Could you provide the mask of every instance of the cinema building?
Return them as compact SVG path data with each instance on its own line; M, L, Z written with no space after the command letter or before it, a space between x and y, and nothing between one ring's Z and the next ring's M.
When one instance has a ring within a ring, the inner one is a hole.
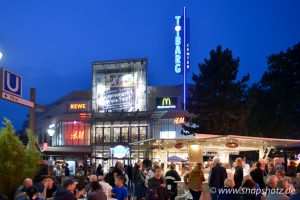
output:
M57 161L102 163L106 170L118 160L126 164L134 163L139 159L149 158L164 163L171 161L205 161L216 155L220 156L223 160L231 160L238 155L248 154L249 158L254 160L264 155L268 147L280 145L281 140L261 139L247 137L196 134L187 136L182 134L182 123L184 123L184 117L190 115L181 109L183 98L182 93L183 89L182 85L172 86L147 86L147 59L133 59L131 60L124 60L101 62L93 62L92 91L74 91L46 107L46 111L42 113L37 113L36 122L36 133L46 159Z

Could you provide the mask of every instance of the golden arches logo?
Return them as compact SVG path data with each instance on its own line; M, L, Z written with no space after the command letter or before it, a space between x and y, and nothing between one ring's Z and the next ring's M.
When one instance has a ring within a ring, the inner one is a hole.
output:
M171 99L169 98L163 98L162 103L163 106L171 106L172 104Z

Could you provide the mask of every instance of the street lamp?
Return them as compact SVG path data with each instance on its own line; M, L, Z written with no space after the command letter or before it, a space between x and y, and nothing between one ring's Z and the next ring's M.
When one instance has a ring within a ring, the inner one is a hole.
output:
M0 52L0 61L2 59L3 55L1 51Z
M48 135L51 137L54 135L55 131L54 129L50 128L47 130Z

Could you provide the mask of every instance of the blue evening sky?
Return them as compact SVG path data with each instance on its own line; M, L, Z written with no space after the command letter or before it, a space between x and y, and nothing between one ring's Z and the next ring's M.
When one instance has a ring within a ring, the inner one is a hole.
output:
M0 0L0 50L4 55L0 65L20 74L23 76L23 90L24 98L28 99L30 87L36 87L38 103L43 104L48 104L71 91L91 88L91 62L96 61L148 57L148 76L150 85L172 85L181 83L181 76L174 74L174 35L175 15L181 15L183 6L187 7L188 15L191 19L191 71L198 72L197 64L209 55L210 50L220 44L231 49L235 56L240 56L240 75L250 73L252 83L259 80L267 65L266 58L270 54L284 50L300 41L300 0L229 0L225 1L217 0L102 0L38 0ZM17 128L20 129L29 109L0 99L0 120L7 116ZM189 81L191 76L189 72Z

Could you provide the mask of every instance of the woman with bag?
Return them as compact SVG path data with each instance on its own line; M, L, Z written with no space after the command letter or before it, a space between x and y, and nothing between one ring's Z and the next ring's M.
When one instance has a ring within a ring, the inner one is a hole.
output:
M194 170L190 171L186 176L185 174L184 181L186 185L187 183L190 193L192 194L193 200L199 200L201 195L201 193L203 190L203 184L202 184L205 180L203 169L203 164L199 162L196 165L193 169Z
M156 167L155 170L155 175L153 178L149 179L148 185L149 193L149 200L167 200L166 186L165 179L160 175L162 175L162 171L160 167Z

